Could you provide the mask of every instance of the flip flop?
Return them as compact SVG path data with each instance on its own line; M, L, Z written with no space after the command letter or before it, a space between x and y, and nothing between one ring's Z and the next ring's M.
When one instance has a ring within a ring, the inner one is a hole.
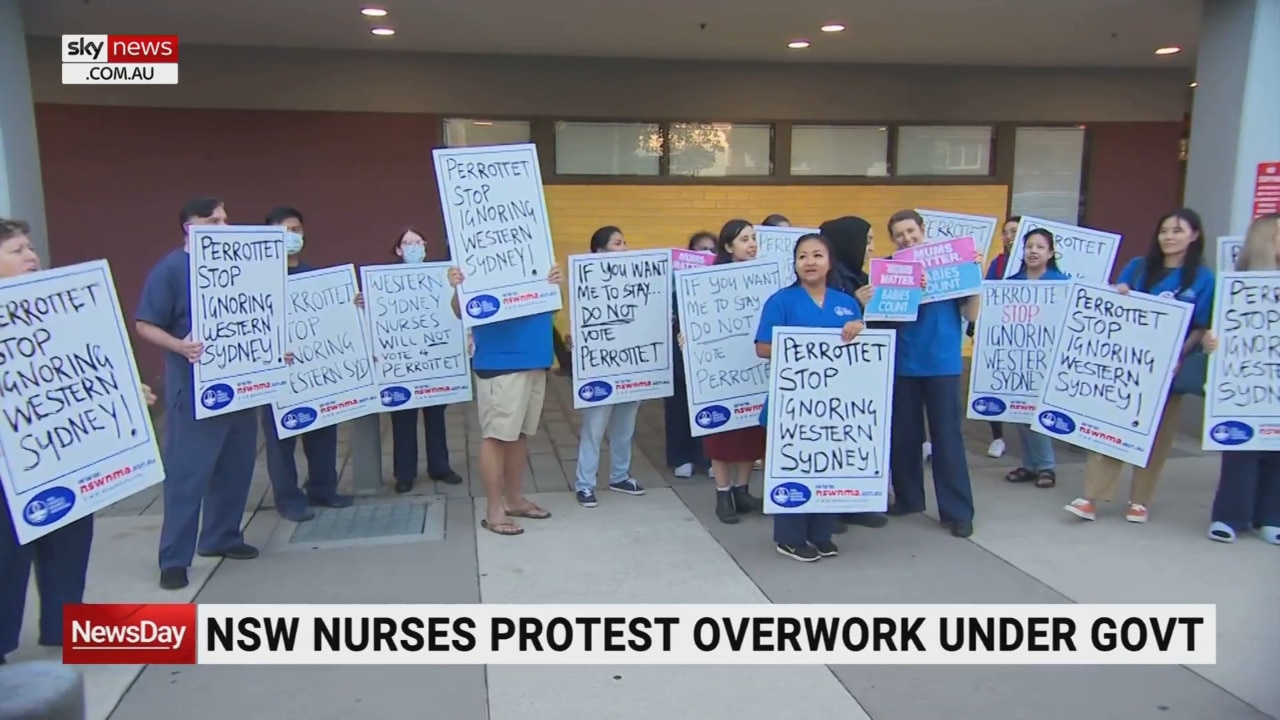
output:
M507 522L499 523L495 525L490 525L486 519L482 519L480 524L482 528L499 535L508 536L514 536L523 534L524 529L517 526L513 523Z
M551 512L534 505L528 508L505 511L507 516L525 519L534 519L536 520L547 519L551 517Z

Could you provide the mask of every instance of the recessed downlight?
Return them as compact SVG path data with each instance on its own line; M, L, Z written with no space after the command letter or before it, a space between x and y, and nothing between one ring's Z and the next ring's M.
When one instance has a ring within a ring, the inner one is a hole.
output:
M361 14L370 17L385 17L389 13L385 9L374 7L366 7L361 9Z
M391 28L385 27L375 27L370 30L371 33L377 36L391 36L395 34L395 30Z
M802 49L810 47L810 42L806 40L795 40L788 43L788 47L792 49Z
M1182 48L1178 46L1168 46L1157 48L1154 52L1155 55L1173 55L1182 52Z
M847 29L844 24L836 23L830 23L824 25L820 28L822 32L830 33L841 32Z
M1192 88L1197 88L1199 85L1198 81L1193 81L1189 83L1189 87Z

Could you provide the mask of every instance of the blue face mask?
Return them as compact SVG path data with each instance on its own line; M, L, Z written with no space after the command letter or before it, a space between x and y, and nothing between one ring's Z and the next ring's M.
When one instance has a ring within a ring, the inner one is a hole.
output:
M402 247L402 254L403 258L406 263L419 263L425 261L425 248L421 245L411 245Z
M291 256L297 254L303 249L304 243L304 235L293 231L287 231L285 235L285 247L287 254Z

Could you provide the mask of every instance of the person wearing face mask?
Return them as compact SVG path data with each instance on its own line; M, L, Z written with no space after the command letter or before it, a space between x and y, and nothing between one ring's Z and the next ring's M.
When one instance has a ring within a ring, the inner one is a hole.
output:
M452 485L462 484L463 478L451 468L447 439L446 415L447 405L434 405L426 407L391 412L394 490L399 494L409 493L414 488L418 474L418 414L422 416L426 449L427 473L430 479ZM427 257L424 235L409 227L400 233L393 246L393 253L406 263L423 263Z
M63 643L63 605L83 603L94 528L94 516L88 515L24 545L19 543L12 521L6 493L0 490L0 665L5 664L5 656L18 648L31 572L34 565L40 608L38 644L45 647L60 647ZM0 279L18 277L40 271L40 260L30 241L30 225L24 221L0 218ZM156 399L149 386L141 384L141 394L148 405L153 405Z

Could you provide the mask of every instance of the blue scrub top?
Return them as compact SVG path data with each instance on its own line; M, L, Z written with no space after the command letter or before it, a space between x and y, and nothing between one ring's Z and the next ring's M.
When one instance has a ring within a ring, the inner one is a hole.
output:
M135 319L158 327L179 339L185 339L192 331L190 296L191 279L188 253L182 248L177 248L166 255L154 266L145 281ZM188 412L194 413L194 405L190 404L194 393L193 365L184 357L178 353L165 352L166 377L165 386L166 408L173 410L180 399L186 400Z
M773 293L763 306L755 343L772 343L774 327L843 328L847 322L862 320L862 310L856 299L847 293L828 287L821 306L814 302L807 291L797 283ZM768 403L767 397L760 415L760 425L765 425L767 421Z
M1128 285L1132 291L1160 297L1171 298L1194 305L1189 330L1207 328L1211 325L1215 277L1213 272L1204 266L1200 266L1190 287L1181 290L1181 268L1165 269L1163 275L1151 289L1142 288L1145 272L1145 258L1135 258L1125 265L1116 283Z
M1063 272L1052 268L1046 268L1045 273L1037 280L1046 281L1066 281L1071 279L1070 276ZM1006 280L1018 280L1025 281L1029 280L1025 266L1017 272Z
M963 318L961 307L972 298L959 298L951 300L920 304L916 321L898 323L894 326L897 331L895 375L905 377L930 377L960 375L962 371L961 347L963 331Z

